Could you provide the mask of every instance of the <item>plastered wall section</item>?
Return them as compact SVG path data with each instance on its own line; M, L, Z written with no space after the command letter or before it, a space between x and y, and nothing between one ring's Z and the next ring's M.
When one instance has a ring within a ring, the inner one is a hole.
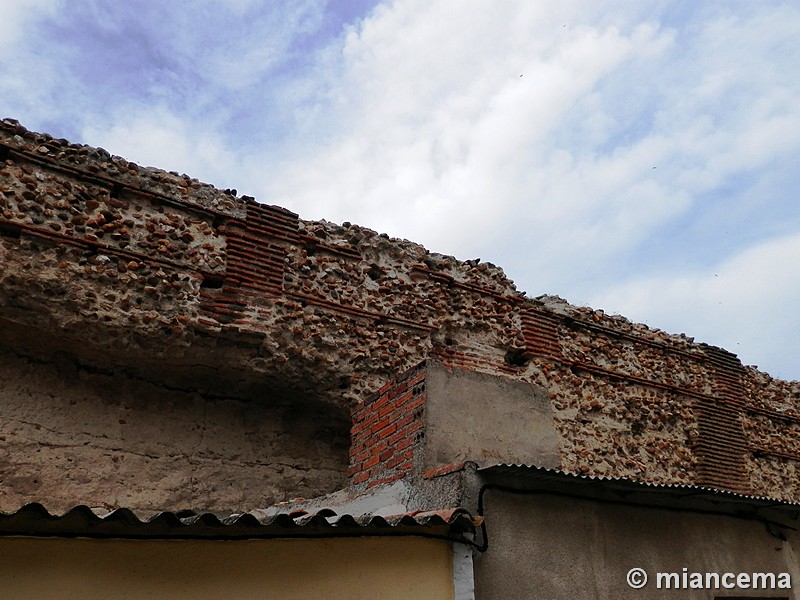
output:
M550 468L561 468L559 438L546 390L526 382L447 366L428 360L402 374L355 408L351 433L349 478L351 485L369 488L406 478L417 482L458 470L468 461L484 466L502 463L534 464Z
M138 541L67 539L2 538L0 542L0 552L4 558L0 567L4 598L11 600L81 598L88 600L127 600L159 598L181 600L236 598L242 600L305 600L312 598L359 600L406 600L412 598L450 600L454 599L450 545L442 541L417 538L235 541Z
M475 558L476 597L484 599L523 600L546 597L550 600L604 600L610 598L662 599L671 597L702 600L719 597L796 598L798 585L797 536L789 530L782 530L788 540L771 535L763 523L724 516L653 508L623 506L551 495L522 495L490 490L485 497L489 550ZM689 573L789 573L792 589L658 589L656 573L682 573L685 567ZM626 574L633 568L645 569L650 582L642 589L633 589L627 585Z
M522 381L546 390L559 440L561 468L584 474L617 476L662 483L692 483L757 494L780 490L796 499L797 451L778 439L791 437L800 403L798 384L778 381L744 368L735 356L682 335L673 335L550 296L527 297L494 265L476 260L460 261L352 224L305 221L289 211L253 202L231 190L218 190L185 175L141 167L104 151L37 134L7 119L0 130L0 320L41 329L94 365L113 360L182 386L178 365L215 368L220 360L243 381L270 378L272 385L354 410L385 384L429 357L447 366ZM781 405L780 417L759 410L773 404Z
M347 420L324 406L277 404L229 395L206 397L195 391L169 388L128 376L123 370L100 372L75 363L66 356L56 357L53 362L42 362L4 349L0 354L0 511L13 512L27 502L41 502L53 513L64 512L78 504L107 508L128 507L147 515L160 510L239 511L266 506L298 496L313 497L344 486L347 446Z
M472 461L484 466L499 463L530 464L551 468L560 468L561 464L558 432L556 428L549 397L545 389L525 382L458 369L450 369L431 361L427 366L425 417L424 466L428 469L441 465Z

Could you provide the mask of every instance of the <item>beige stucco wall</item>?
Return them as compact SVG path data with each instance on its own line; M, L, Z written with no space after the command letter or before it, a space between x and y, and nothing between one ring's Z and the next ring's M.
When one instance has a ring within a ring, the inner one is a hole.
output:
M167 372L146 380L124 367L99 371L85 366L66 352L27 356L6 335L8 331L0 320L0 481L0 511L12 512L28 502L41 502L53 513L63 513L78 504L111 508L123 506L147 514L159 510L243 511L298 497L314 497L344 486L347 457L349 422L346 413L321 404L272 397L270 383L246 385L241 378L214 371L179 384L165 381ZM207 390L217 380L219 389Z
M424 457L426 468L469 460L483 464L506 463L531 463L552 468L560 468L559 438L547 389L529 383L458 369L448 369L432 361L428 366Z
M193 541L141 541L66 539L1 538L0 543L0 579L3 583L2 598L9 600L40 600L74 598L85 600L188 599L195 600L282 599L380 600L419 599L453 599L451 551L447 542L420 538L350 538L310 540Z

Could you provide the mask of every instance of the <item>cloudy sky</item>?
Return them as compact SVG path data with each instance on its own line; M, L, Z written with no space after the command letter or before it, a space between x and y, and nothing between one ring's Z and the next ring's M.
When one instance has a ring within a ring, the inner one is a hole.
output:
M96 146L140 163L178 171L298 212L303 218L354 222L462 259L478 258L496 263L529 295L551 294L727 348L776 377L800 378L800 3L786 1L421 0L168 1L160 0L0 0L0 116L16 117L28 128Z

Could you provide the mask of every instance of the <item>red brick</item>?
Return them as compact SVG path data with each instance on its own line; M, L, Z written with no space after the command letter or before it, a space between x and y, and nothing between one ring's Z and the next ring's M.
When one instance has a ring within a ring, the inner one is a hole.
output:
M386 464L387 469L399 468L403 468L401 463L410 462L414 458L414 454L413 450L407 450L401 454L396 453Z
M367 418L365 420L365 425L369 426L375 423L378 419L378 414L379 413L376 412L369 414Z
M396 474L386 477L375 480L368 483L368 487L374 487L378 485L391 483L405 476L405 473L396 473Z
M430 479L444 475L450 474L461 470L464 468L465 462L461 462L457 463L453 463L441 465L427 470L423 475L423 478Z
M404 449L407 448L412 445L414 441L413 438L405 438L397 443L394 448L399 451Z
M386 483L390 483L399 479L403 478L405 475L404 473L396 473L388 477L384 478L384 482Z
M408 460L401 454L396 454L386 462L385 466L387 469L391 469L395 467L406 460Z
M392 445L395 445L401 441L405 439L409 439L413 440L415 437L415 432L411 432L407 431L408 427L407 427L397 432L397 435L401 437Z
M394 452L393 448L388 448L381 452L379 456L380 461L383 462L387 460L393 456Z
M366 448L364 444L360 444L356 445L355 444L351 444L348 455L351 459L359 453L365 450Z
M370 413L374 413L389 403L392 399L391 394L386 395L382 396L375 402L370 406L368 410Z
M403 431L395 432L392 436L388 438L388 445L394 446L401 441L407 437Z
M377 443L381 440L380 435L376 433L366 440L365 445L366 447L371 448Z
M370 434L370 430L366 429L351 437L351 445L360 445L364 444L371 434Z
M408 389L407 383L404 382L399 384L388 392L388 399L392 400L404 392Z
M390 415L395 409L395 407L392 403L381 408L377 413L378 419L382 419L388 415Z
M398 399L380 409L378 412L379 419L394 412L398 409L399 405L398 403L400 399Z
M368 480L369 478L369 474L365 472L362 472L353 477L353 483L355 484L359 484L364 482Z
M353 464L358 463L364 461L370 457L372 453L370 448L365 448L360 452L352 457L351 456L351 461Z
M366 435L369 435L369 430L372 425L377 419L377 415L373 415L369 420L365 420L357 426L354 426L351 430L350 434L352 439L354 438L358 439Z
M404 408L404 410L411 412L425 404L425 396L421 394L407 404Z
M395 385L395 381L390 381L385 384L376 392L375 397L380 396L386 393Z
M407 370L398 377L397 381L407 382L411 382L416 378L420 376L425 377L427 373L426 372L426 365L423 363L410 368Z
M409 413L411 414L407 414L401 418L396 421L397 428L401 428L405 425L413 421L414 417L413 413Z
M379 457L376 455L374 455L369 458L363 462L363 469L367 469L379 463Z
M413 388L417 384L422 382L426 380L427 374L426 369L420 369L418 373L417 373L408 380L408 387Z
M409 390L395 400L396 406L401 407L405 410L405 406L402 406L414 397L413 390Z
M394 423L392 423L380 431L379 434L381 438L386 438L388 437L396 431L397 427Z
M410 423L405 427L403 428L403 432L407 434L411 434L416 432L424 428L424 424L418 420L413 421L415 422Z
M367 424L365 419L363 419L358 422L353 424L350 430L351 437L356 436L366 428Z
M412 468L412 461L408 461L401 464L396 467L400 470L408 470Z
M389 419L382 419L376 423L370 428L370 432L374 434L375 433L379 431L388 425L389 425Z

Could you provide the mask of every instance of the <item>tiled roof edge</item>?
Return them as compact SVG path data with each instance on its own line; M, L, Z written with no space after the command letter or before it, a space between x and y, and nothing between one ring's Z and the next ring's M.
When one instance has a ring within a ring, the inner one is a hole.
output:
M287 537L325 537L387 535L415 535L446 538L458 541L471 538L480 520L461 507L387 516L371 515L355 516L347 514L338 515L332 509L322 509L313 513L297 511L260 518L250 513L235 513L225 516L208 513L161 512L142 520L132 509L120 508L102 515L84 505L78 505L59 515L51 513L40 503L29 503L12 513L0 513L0 535L72 537L92 537L202 539L241 539Z

